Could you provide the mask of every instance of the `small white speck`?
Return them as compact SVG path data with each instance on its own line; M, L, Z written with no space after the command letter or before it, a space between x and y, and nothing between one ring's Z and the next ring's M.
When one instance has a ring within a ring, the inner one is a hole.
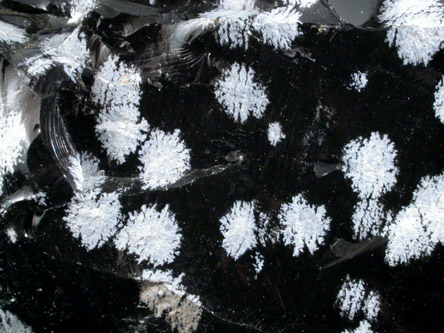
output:
M262 270L264 265L264 259L262 255L258 253L256 253L255 258L254 266L256 274L255 277L256 279L258 275Z
M282 128L279 122L274 122L269 124L268 131L268 139L271 145L276 146L281 140L285 139L286 135L282 132Z
M368 78L367 73L363 72L357 72L352 74L351 79L350 88L353 89L357 90L359 92L363 90L367 85L368 81Z
M15 230L11 227L7 229L6 230L5 232L9 239L11 243L16 243L17 241L17 236L18 236Z
M443 123L444 123L444 77L443 77L436 87L435 95L434 96L435 98L434 105L433 105L436 117Z

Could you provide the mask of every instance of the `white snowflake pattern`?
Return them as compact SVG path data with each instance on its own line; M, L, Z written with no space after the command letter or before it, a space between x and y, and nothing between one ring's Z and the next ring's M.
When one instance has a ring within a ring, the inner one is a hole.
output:
M319 0L286 0L287 5L293 6L297 6L301 8L308 8L314 5Z
M434 94L435 99L433 107L435 112L436 117L443 123L444 123L444 76L438 84L435 91L435 96Z
M284 244L294 246L294 256L298 256L303 250L305 246L312 255L323 242L327 231L329 230L330 220L326 215L326 211L323 205L318 207L310 205L300 194L293 197L293 198L291 203L282 205L279 217L284 228L282 231Z
M140 210L130 213L127 223L117 235L114 242L118 250L127 250L131 253L135 254L139 263L147 259L153 266L157 266L172 262L177 254L181 239L180 231L174 216L167 205L160 211L158 211L156 205L150 207L143 204Z
M25 43L28 39L28 35L27 37L26 31L9 23L0 20L0 42L3 42L7 44L20 43Z
M362 240L370 236L375 236L379 234L382 230L384 222L388 219L389 224L391 215L385 213L382 205L378 199L371 199L365 200L360 200L356 206L352 217L353 225L353 229L355 238Z
M117 56L110 56L100 69L96 76L91 92L94 101L102 106L98 117L98 121L95 129L109 156L120 164L125 162L125 157L134 152L141 141L145 141L147 132L149 128L147 121L140 116L139 105L141 94L140 88L141 78L139 70L133 67L128 66L122 62L119 63Z
M267 131L269 143L273 146L275 146L286 137L282 130L282 128L279 122L274 122L269 124L268 131Z
M258 275L262 270L264 266L264 258L261 254L257 253L256 254L254 258L255 262L253 263L256 275L255 276L256 279Z
M14 172L14 169L17 164L24 160L26 150L37 135L34 129L34 124L39 123L40 113L40 100L29 88L25 82L22 75L10 66L6 66L4 72L0 76L0 171L0 196L2 192L4 175Z
M380 297L378 293L374 291L370 291L364 301L363 310L364 313L366 318L371 321L375 321L377 318L379 314L381 307L380 301Z
M352 74L350 88L357 90L359 92L363 90L367 85L368 81L368 74L364 72L358 72L360 71L357 72Z
M70 14L71 18L69 19L68 23L72 24L76 24L80 22L84 17L96 7L96 1L94 0L69 0L70 8Z
M32 333L32 329L28 326L26 325L15 315L6 310L4 310L0 308L0 331L6 333Z
M103 171L99 169L98 165L99 161L94 157L84 153L80 158L80 162L83 182L81 187L82 191L76 193L69 203L66 211L67 215L63 219L74 237L79 238L84 246L89 250L96 248L100 248L109 238L116 234L118 225L121 221L122 217L120 212L121 206L118 198L118 194L114 192L108 193L102 193L100 188L106 179Z
M425 0L421 1L413 0L386 0L381 7L381 12L379 19L388 26L387 37L386 39L390 46L396 46L399 57L403 59L404 64L411 64L415 65L422 64L427 65L434 55L442 48L442 44L444 40L444 5L438 0Z
M386 261L391 265L408 262L412 259L417 259L425 256L430 255L437 243L444 243L444 175L440 175L433 177L426 177L422 179L418 188L414 193L412 203L403 209L397 216L393 224L389 225L388 232L389 241L386 252Z
M216 84L215 97L225 107L225 111L229 116L233 117L235 121L245 122L251 113L255 118L262 118L269 101L264 88L260 83L255 82L254 78L255 74L254 70L250 68L248 69L243 65L239 65L238 63L234 63L230 69L224 71L221 78Z
M370 324L367 320L364 320L360 322L358 327L355 329L349 330L345 330L344 333L373 333L373 331Z
M396 178L398 171L395 165L395 161L397 152L393 144L386 135L381 136L378 132L372 132L370 138L366 139L361 137L352 141L344 147L342 159L344 163L342 169L346 177L352 180L352 184L353 188L358 194L361 199L373 198L377 198L391 189L396 182Z
M74 83L78 75L81 75L87 63L89 57L89 53L87 47L85 34L79 30L81 28L76 28L71 34L67 33L55 35L52 37L45 39L40 46L42 53L29 58L23 63L27 69L28 75L39 77L52 67L57 63L62 65L65 72Z
M257 243L255 235L256 229L254 211L254 203L250 203L241 201L236 201L229 212L220 219L221 226L219 227L224 238L222 245L228 254L236 260L244 254L248 250L252 249Z
M140 158L143 166L138 168L141 172L141 177L144 184L144 189L155 189L162 188L179 180L190 168L190 150L186 148L185 143L180 138L180 131L176 130L171 134L166 133L158 129L151 131L150 139L141 147Z
M348 274L345 279L337 296L337 304L340 310L341 316L353 320L361 313L363 313L366 319L371 321L375 321L380 311L380 294L373 290L367 291L368 287L363 280L359 280L351 279Z
M253 28L261 34L264 42L275 47L277 49L289 49L293 40L302 33L299 28L301 23L300 20L300 13L288 7L279 7L267 12L262 12L253 20Z

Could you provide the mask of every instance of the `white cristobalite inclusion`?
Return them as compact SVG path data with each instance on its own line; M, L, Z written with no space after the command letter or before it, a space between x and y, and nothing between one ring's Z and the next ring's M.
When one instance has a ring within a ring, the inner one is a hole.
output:
M211 19L217 27L217 32L216 37L221 45L226 45L231 48L241 47L248 49L250 37L254 31L260 34L264 43L271 45L278 49L288 49L295 37L301 34L299 27L301 23L299 19L301 15L295 9L296 3L290 2L280 7L275 8L270 11L266 11L260 12L255 6L255 1L230 1L220 1L219 5L215 10L199 15L204 19ZM311 0L298 3L298 7L309 6Z
M401 263L406 263L412 259L416 259L431 253L438 242L444 243L444 175L430 177L428 176L422 179L418 188L414 193L412 203L403 209L399 213L394 222L388 229L389 240L386 252L386 261L391 265L395 265Z
M172 133L167 133L155 128L151 133L150 139L142 146L140 154L140 159L142 166L138 168L141 172L140 176L144 184L143 189L157 189L162 188L179 180L190 168L190 150L186 148L184 141L180 139L180 131L176 130Z
M279 122L272 122L274 123L270 123L268 129L267 133L268 139L271 145L275 146L286 137L284 133L282 132L282 128Z
M389 222L391 221L391 215L385 213L383 207L378 199L371 198L367 200L363 199L358 202L356 206L352 217L353 223L353 229L355 237L362 240L370 236L374 236L378 235L381 231L381 227L384 221Z
M149 125L144 118L140 119L139 104L141 96L140 83L141 85L141 78L139 70L133 67L130 67L119 61L117 57L111 55L100 69L97 74L91 91L93 100L102 106L97 119L97 124L95 128L100 140L111 158L121 164L125 162L125 158L131 153L135 152L139 143L145 141Z
M39 124L40 110L40 99L29 88L25 81L24 77L17 72L12 66L6 66L3 73L0 76L0 196L2 193L3 179L4 175L14 172L14 168L18 163L24 159L27 149L33 140L38 134L34 129L35 124Z
M342 317L346 317L350 320L354 320L359 313L363 313L366 319L371 321L375 321L380 311L380 298L378 293L371 290L367 292L367 287L363 280L351 280L348 274L337 296L337 304L340 310Z
M359 138L350 142L344 147L342 160L343 164L342 170L347 178L351 179L353 190L358 193L359 200L352 218L355 238L363 239L371 235L378 235L383 223L387 218L379 201L380 197L391 189L395 185L398 172L395 163L397 153L393 143L389 140L387 135L382 136L377 132L373 132L369 138Z
M435 112L436 117L443 123L444 123L444 76L438 84L435 91L435 96L434 94L435 99L433 107Z
M367 320L362 320L359 324L359 325L356 329L348 330L343 331L343 333L373 333L373 331L370 324Z
M218 41L222 46L226 45L230 47L230 48L241 47L248 49L249 39L252 17L258 14L258 11L255 7L255 0L221 0L217 8L209 12L200 14L200 17L204 19L209 19L216 23L217 21L217 28L216 37Z
M173 277L171 271L145 270L141 278L149 283L147 284L142 284L141 295L142 302L146 303L154 313L155 317L160 318L164 313L166 319L171 325L173 330L183 333L188 332L192 332L197 329L202 313L202 305L198 296L187 294L181 283L184 273L180 274L177 278Z
M9 333L32 333L32 329L28 326L21 322L19 318L15 315L6 310L4 310L0 308L0 332Z
M339 292L337 297L337 301L339 308L341 312L341 316L346 317L350 320L353 320L355 317L361 310L364 300L365 294L365 283L361 280L351 280L348 275Z
M69 0L69 3L71 7L70 10L70 15L71 17L68 23L76 24L80 22L86 15L94 9L96 5L96 1L94 0Z
M254 211L254 203L240 201L236 201L229 212L220 219L221 226L219 227L224 238L222 244L228 255L232 257L236 260L242 256L246 251L251 249L256 246L257 241L255 236L256 230Z
M301 34L299 27L301 23L300 18L301 14L290 7L279 7L267 12L262 12L255 18L252 25L254 29L261 33L263 40L265 43L273 46L278 49L289 49L294 39Z
M353 73L351 77L352 81L350 85L350 88L352 88L358 91L359 92L366 87L368 82L367 73L358 71L358 72Z
M283 204L279 214L279 218L284 228L282 231L283 239L285 244L293 246L294 250L293 255L298 256L302 251L306 247L312 255L323 242L330 225L330 219L326 215L326 211L323 205L318 207L310 205L301 195L296 195L289 204Z
M81 179L83 179L82 187L82 192L76 192L74 196L71 200L66 211L67 215L63 218L67 226L75 237L80 238L83 246L90 250L101 247L110 237L116 234L117 230L117 226L121 221L122 217L120 211L121 205L118 199L118 194L114 192L108 193L102 193L101 187L105 180L105 176L103 171L99 169L98 165L99 161L90 155L85 154L80 157L80 163L83 173Z
M180 231L174 216L167 205L160 211L158 211L156 205L152 206L143 205L140 210L130 213L126 224L115 238L114 243L119 250L127 250L131 253L135 254L139 263L147 259L153 266L157 266L172 262L177 254L181 238Z
M6 22L0 21L0 42L3 42L7 44L19 43L23 43L27 41L28 39L27 34L26 36L26 31L13 25Z
M370 291L366 297L364 301L363 309L362 309L364 313L366 318L371 321L375 321L376 320L378 316L380 311L381 305L380 297L378 293L374 291Z
M444 5L438 0L386 0L381 8L380 20L386 23L389 29L387 33L387 42L397 48L399 57L403 59L404 64L411 64L415 65L422 64L427 65L434 55L442 48L442 44L444 40Z
M301 8L308 8L314 5L318 0L285 0L285 2L289 5L294 6L298 6Z
M378 132L373 132L369 138L359 138L350 142L344 147L342 159L344 163L342 169L346 177L351 179L353 188L358 194L360 198L366 199L372 197L378 197L392 188L396 182L396 176L398 171L395 165L396 151L393 144L386 135L381 136Z
M225 108L225 112L236 121L245 122L251 113L255 118L260 118L262 117L269 102L265 89L260 83L255 82L255 73L253 69L234 63L231 68L226 70L222 73L222 77L216 84L215 94L216 98Z
M28 75L39 77L52 67L57 63L62 65L65 72L73 82L76 82L76 77L82 73L85 67L89 57L89 53L87 48L85 35L80 30L80 28L76 28L71 34L67 33L52 36L44 40L40 46L42 53L32 57L23 62L27 69Z

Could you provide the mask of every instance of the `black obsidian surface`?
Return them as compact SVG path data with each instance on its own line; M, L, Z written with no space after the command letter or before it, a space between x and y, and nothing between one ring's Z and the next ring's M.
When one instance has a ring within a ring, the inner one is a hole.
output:
M204 172L194 181L163 190L142 190L137 179L139 161L136 153L130 154L122 166L110 160L95 134L97 107L91 100L90 92L96 67L88 66L77 83L70 82L59 65L38 80L30 79L30 86L42 99L41 133L29 148L27 160L33 188L48 192L47 206L28 202L14 203L2 217L2 228L13 224L21 232L16 243L11 243L4 232L0 234L0 304L38 332L169 332L172 328L161 318L155 318L151 310L139 300L140 282L131 276L146 267L146 263L138 264L134 255L118 251L109 240L101 248L87 251L64 224L65 207L73 194L70 177L64 177L68 168L57 161L60 150L69 155L71 148L94 153L108 177L126 179L131 188L120 197L124 214L138 209L144 204L168 205L175 215L182 234L180 251L174 262L163 266L177 274L184 273L183 285L190 294L198 295L204 308L197 332L339 332L356 327L363 316L359 315L352 321L343 318L335 304L339 289L347 275L364 280L369 287L380 292L381 313L372 327L375 332L439 332L443 330L444 251L439 243L430 256L393 268L384 261L386 242L382 241L330 267L325 267L335 259L330 246L340 239L357 243L352 234L351 219L358 197L341 171L336 170L319 179L313 169L320 163L331 165L341 164L342 148L353 139L376 132L387 134L397 149L398 182L382 199L386 210L397 212L410 203L421 177L440 174L444 168L444 126L433 112L435 88L444 73L443 53L438 53L427 66L404 65L397 52L386 43L386 31L381 27L356 27L348 22L322 27L316 22L305 22L301 27L302 33L292 44L293 53L279 51L253 38L247 50L218 45L211 30L185 45L190 58L162 65L157 76L151 60L162 40L162 22L152 23L123 38L118 28L136 16L131 2L118 1L112 11L100 8L90 13L80 25L87 39L97 38L126 62L141 67L143 80L140 113L152 127L168 132L180 129L182 138L191 152L191 169L207 169L219 165L224 171L211 175ZM332 223L324 242L313 255L306 250L295 258L292 248L280 242L259 244L255 250L264 257L264 269L256 277L252 250L235 261L223 249L219 220L237 200L254 201L261 212L268 212L271 229L279 227L279 207L300 192L312 205L324 205ZM256 77L266 88L269 104L262 119L251 117L242 125L229 117L214 96L214 85L224 68L237 61L255 70ZM23 13L23 20L32 20L39 15L67 16L60 2L3 1L0 7ZM158 6L142 7L154 17L170 15L190 19L209 6L204 3L181 1L176 3L158 1ZM279 120L286 138L274 148L267 139L268 124ZM11 194L27 182L18 171L5 179L3 195ZM357 71L368 72L368 85L360 92L349 88L351 75ZM40 214L49 209L37 227L30 226L34 213ZM9 65L15 65L13 51L1 48ZM63 123L64 132L44 116ZM226 158L235 151L242 160ZM54 148L54 137L61 140ZM120 179L108 186L119 186ZM32 23L28 29L38 30Z

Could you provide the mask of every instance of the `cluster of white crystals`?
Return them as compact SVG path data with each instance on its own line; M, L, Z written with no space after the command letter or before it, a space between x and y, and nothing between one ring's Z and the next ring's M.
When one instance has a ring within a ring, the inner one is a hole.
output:
M71 17L68 23L78 23L90 12L94 9L96 5L96 1L94 0L71 0L69 1L70 7L70 15Z
M378 199L369 199L367 200L360 200L355 207L355 209L352 217L354 234L357 239L362 240L368 237L377 235L381 232L381 228L384 222L389 223L391 220L391 215L385 213L383 207Z
M247 10L251 10L255 8L255 0L220 0L219 3L219 8L236 11Z
M260 83L255 82L254 77L255 73L253 69L234 63L231 68L226 70L222 73L222 77L216 84L215 95L217 99L225 108L225 112L236 121L245 122L251 113L255 118L260 118L262 117L269 102L265 89Z
M148 281L151 283L164 283L168 285L173 291L177 293L183 294L185 293L184 288L181 284L182 283L182 279L184 275L183 273L177 277L174 277L171 270L164 270L166 271L158 270L151 270L145 269L142 273L141 279L144 281Z
M267 131L269 143L273 146L275 146L286 137L284 133L282 132L282 128L279 122L274 122L269 124L268 131Z
M190 150L186 148L184 141L180 139L180 131L176 130L172 133L166 133L158 129L154 129L151 133L150 139L142 146L140 154L140 160L143 164L139 168L141 172L141 177L144 184L144 189L157 189L162 188L179 180L190 168Z
M326 211L323 205L318 207L310 205L301 195L297 195L292 198L292 203L282 205L279 217L284 228L282 232L284 243L294 247L294 251L293 255L298 256L306 247L312 255L323 242L330 225L330 219L326 215Z
M71 34L67 33L55 35L44 40L40 45L41 53L26 60L23 64L27 67L27 71L29 75L38 77L43 74L57 63L62 65L65 72L74 83L76 81L76 77L82 73L86 65L89 55L86 42L86 37L80 30L80 28L76 28Z
M75 237L80 238L82 245L89 250L100 247L111 237L117 232L117 226L122 219L120 210L121 208L117 193L102 193L101 187L105 180L104 172L98 168L99 160L89 155L85 154L80 157L80 162L82 173L82 177L77 177L83 180L81 187L82 191L76 192L74 196L71 200L66 211L67 215L63 218L67 226Z
M198 296L187 294L184 287L180 284L184 275L183 273L177 277L173 277L171 271L153 271L145 270L142 275L142 280L147 282L145 286L143 283L140 297L142 302L146 303L154 313L155 317L160 318L164 313L168 322L171 324L172 328L180 333L187 333L195 331L197 329L202 313L202 305Z
M372 132L370 138L359 138L350 142L344 147L342 159L344 163L342 169L346 177L351 179L353 188L358 194L360 198L378 197L391 189L396 182L396 178L398 171L395 165L396 152L394 145L389 139L387 135L382 136L377 132Z
M30 90L23 77L12 66L6 66L2 74L0 74L0 169L0 196L2 192L3 180L4 175L13 172L15 167L24 157L26 151L32 141L37 135L34 129L35 124L39 124L40 112L40 99Z
M387 192L395 185L398 172L395 162L397 152L393 144L386 135L381 136L378 132L373 132L370 137L365 139L361 137L348 143L344 148L342 157L343 165L342 170L347 178L351 179L353 190L358 193L359 200L352 218L355 237L361 240L371 235L377 235L381 230L384 221L389 219L391 216L386 216L379 200L382 195Z
M11 333L31 333L32 329L28 326L21 322L18 317L6 310L4 310L0 308L0 332Z
M363 311L367 319L371 321L375 321L377 318L381 309L381 304L380 297L378 293L374 291L370 291L364 301Z
M216 24L217 28L216 33L216 37L219 43L223 46L228 46L231 48L242 47L248 50L251 23L252 21L252 17L258 13L258 11L255 7L255 0L220 0L217 8L209 12L203 13L199 16L206 20L210 19Z
M3 42L7 44L19 43L23 43L27 41L28 39L26 32L22 29L15 26L6 22L0 20L0 42Z
M319 0L286 0L286 3L289 5L298 6L301 8L308 8L314 5Z
M375 321L380 311L380 298L378 293L373 291L367 292L365 283L361 280L351 280L348 274L337 296L337 304L341 312L341 316L346 317L350 320L352 320L362 311L367 320Z
M242 47L247 49L249 45L249 37L256 31L262 38L262 42L273 46L278 49L286 49L290 48L292 41L301 33L299 29L300 23L300 13L295 10L295 6L302 7L309 7L314 0L296 1L289 1L283 6L275 8L270 11L266 11L260 12L255 6L255 1L249 0L245 1L222 0L216 9L200 15L203 19L212 19L217 27L217 32L216 36L220 44L229 46L231 48Z
M253 28L262 34L263 42L272 46L278 49L289 49L294 39L301 34L299 27L300 23L300 13L296 11L290 7L279 7L274 9L269 12L263 12L257 15L253 23Z
M417 190L414 193L412 203L403 209L397 216L394 222L388 229L388 234L389 240L386 252L386 261L391 265L395 265L401 263L406 263L412 259L416 259L431 253L438 242L444 243L444 175L430 177L428 176L422 179Z
M381 8L381 12L379 19L388 25L387 42L392 46L396 46L399 57L403 59L404 64L411 64L415 65L422 64L427 65L432 58L442 47L444 39L444 6L442 2L438 0L386 0Z
M24 146L21 144L23 136L25 130L21 120L21 110L17 108L15 97L17 91L5 87L2 77L0 81L2 84L0 94L0 144L0 196L2 192L3 178L5 174L14 172L14 166L15 166L24 152Z
M150 207L143 204L140 210L130 213L126 224L118 234L114 241L116 247L120 250L126 250L136 255L138 262L147 260L155 266L157 266L172 262L178 252L178 248L180 244L181 237L177 223L173 214L169 209L168 205L164 207L161 211L158 211L156 205Z
M255 262L253 264L255 271L256 275L255 276L256 279L258 275L262 270L264 265L264 258L261 254L257 253L256 253L254 258L255 260Z
M352 81L350 85L350 88L352 88L358 91L359 92L366 87L366 86L368 82L367 73L363 72L357 72L352 74L351 79Z
M433 107L435 112L436 117L443 123L444 123L444 76L438 84L435 91L435 96L434 94L435 99Z
M220 219L221 226L219 227L224 238L222 245L228 254L236 260L243 255L246 251L251 249L256 246L257 241L256 240L255 233L256 225L255 227L254 203L240 201L236 201L229 212Z
M145 141L149 125L144 118L140 120L139 104L141 96L140 86L141 82L141 78L139 70L120 62L116 56L110 56L107 60L101 67L97 74L91 91L93 100L101 106L95 129L99 137L109 156L120 164L125 162L125 157L129 154L135 152L139 143Z
M17 232L11 227L10 227L5 230L5 233L11 243L16 243L18 238Z
M359 325L356 329L350 330L345 330L344 333L373 333L373 331L370 324L367 320L362 320Z

